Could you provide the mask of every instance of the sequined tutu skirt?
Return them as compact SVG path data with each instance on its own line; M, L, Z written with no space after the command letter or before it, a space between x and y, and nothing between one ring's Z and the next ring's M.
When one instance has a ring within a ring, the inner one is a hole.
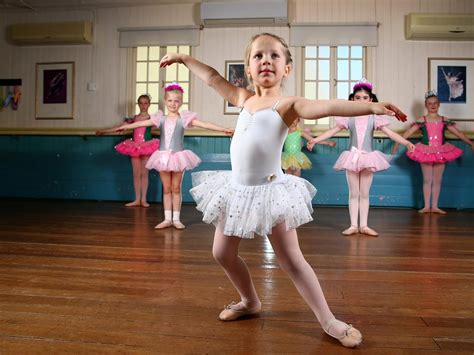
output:
M454 160L458 158L462 155L463 151L457 147L449 143L446 143L441 146L429 146L420 142L415 145L415 150L412 152L408 152L406 153L409 158L417 162L425 164L443 164Z
M292 154L284 152L282 154L282 168L285 170L292 168L301 169L310 169L312 165L311 161L308 158L304 153L300 152L293 154Z
M271 235L272 228L285 221L287 230L295 228L312 220L312 199L316 193L316 188L304 179L295 176L283 174L274 180L262 185L243 185L232 180L232 171L203 171L192 174L193 187L190 192L197 204L197 209L203 213L203 219L204 223L222 224L225 235L236 236L243 238L253 238L255 233L262 236Z
M152 139L147 141L139 142L141 143L136 142L132 139L128 139L123 141L115 146L115 150L120 154L129 156L133 157L146 156L150 155L159 149L160 141L159 139Z

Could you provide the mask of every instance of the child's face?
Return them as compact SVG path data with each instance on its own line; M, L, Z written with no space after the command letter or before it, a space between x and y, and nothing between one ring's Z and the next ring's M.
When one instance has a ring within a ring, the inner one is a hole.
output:
M169 113L178 113L180 108L182 105L182 94L173 92L167 92L165 96L165 104Z
M281 80L289 74L291 66L286 64L286 59L283 48L280 42L273 38L268 36L261 36L254 41L250 52L249 65L247 69L247 74L253 81L256 86L269 87L276 85L280 86Z
M357 102L371 102L372 100L368 92L364 91L365 90L360 90L354 94L354 96L353 100Z
M138 102L138 104L140 111L141 112L143 113L148 112L148 109L150 105L150 101L148 99L144 98L140 98Z
M440 105L439 100L436 96L432 96L434 97L429 97L425 102L425 106L428 111L428 113L437 113Z

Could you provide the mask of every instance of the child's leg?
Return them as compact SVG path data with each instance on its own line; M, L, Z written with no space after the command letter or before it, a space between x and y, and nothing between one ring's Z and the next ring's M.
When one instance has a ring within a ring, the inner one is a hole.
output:
M346 175L349 191L349 210L351 226L347 229L342 232L345 235L349 235L354 234L358 232L358 225L359 203L359 186L360 182L359 181L360 177L358 172L346 171Z
M140 172L141 168L141 164L140 157L131 157L131 161L133 174L134 189L135 195L135 200L131 202L126 204L125 206L129 207L134 206L139 206L140 204L141 188Z
M182 180L184 172L171 172L171 186L172 196L173 224L177 229L183 229L186 227L180 221L180 214L182 198L181 189Z
M345 344L343 340L348 331L349 327L346 323L336 320L327 303L323 292L315 272L305 259L299 246L297 234L295 228L287 231L284 222L273 228L270 240L280 266L290 277L299 292L316 316L318 320L328 334L338 339L346 346L354 346L361 342L361 336L356 343L349 345Z
M428 213L431 211L430 207L431 193L433 178L433 165L429 164L421 164L422 173L423 177L423 189L424 203L424 207L420 210L417 212L422 213Z
M163 188L163 198L164 216L164 220L154 227L157 229L161 229L169 227L172 225L172 211L171 188L171 171L160 171L159 173Z
M376 236L379 234L372 229L368 227L368 217L370 202L369 195L370 197L370 190L373 179L373 172L368 170L364 170L360 172L360 196L359 200L360 218L360 229L361 233L366 234L372 236Z
M148 179L149 172L147 168L145 166L149 156L141 156L140 159L141 164L140 167L141 189L141 205L144 207L149 207L149 205L147 202Z
M243 260L238 254L239 246L241 238L224 235L222 226L218 224L215 232L212 252L215 259L224 270L226 274L240 295L241 301L231 307L227 307L221 313L220 320L234 320L244 315L257 313L260 310L261 304L253 283L247 266Z
M442 180L443 175L445 168L445 164L434 164L433 167L433 172L432 195L432 205L431 212L442 214L446 214L446 212L445 211L438 208L438 201L439 199Z

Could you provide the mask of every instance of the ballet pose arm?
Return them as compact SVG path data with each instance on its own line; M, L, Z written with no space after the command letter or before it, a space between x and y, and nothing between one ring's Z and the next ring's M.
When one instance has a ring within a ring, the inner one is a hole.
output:
M419 129L418 125L414 124L408 129L408 130L403 133L401 137L405 139L409 138L412 135ZM398 150L399 143L397 141L393 146L391 152L392 155L396 154Z
M313 144L313 145L316 144L326 145L331 147L335 147L337 142L333 141L324 140ZM316 137L311 136L311 135L304 131L301 133L302 137L306 139L308 143L307 144L307 148L309 143L310 142Z
M381 132L382 131L392 140L396 142L397 144L401 144L405 145L410 152L414 150L415 148L414 144L413 144L409 141L401 136L397 133L393 131L389 128L385 126L380 127Z
M222 132L226 135L228 136L232 136L234 132L234 130L220 126L216 124L195 119L192 122L192 126L206 129L211 130Z
M242 107L247 98L254 94L250 91L233 85L223 77L213 68L199 61L191 56L183 54L169 53L162 58L160 62L160 67L165 67L175 63L179 63L183 64L191 71L227 101L237 107Z
M315 144L320 144L327 139L332 137L337 133L343 129L342 127L338 125L334 127L323 133L317 137L308 140L307 147L308 150L312 151L313 148Z
M473 151L474 151L474 142L469 139L459 130L453 125L448 125L447 128L449 131L461 140L470 146Z

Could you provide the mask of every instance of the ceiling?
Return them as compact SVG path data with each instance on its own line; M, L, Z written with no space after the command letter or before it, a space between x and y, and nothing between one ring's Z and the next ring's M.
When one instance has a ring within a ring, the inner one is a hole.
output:
M113 7L133 6L150 5L196 3L200 3L202 0L123 0L0 0L0 10L5 11L36 11L41 12L41 10L62 9L91 9Z

